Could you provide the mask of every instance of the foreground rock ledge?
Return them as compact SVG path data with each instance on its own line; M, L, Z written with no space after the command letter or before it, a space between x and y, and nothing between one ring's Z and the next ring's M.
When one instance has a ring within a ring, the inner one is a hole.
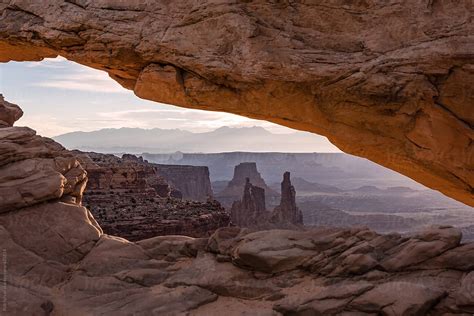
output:
M379 235L366 229L343 229L323 228L304 231L276 230L253 232L234 227L220 229L211 237L198 239L182 236L163 236L132 243L120 238L104 235L90 219L90 215L84 208L59 202L53 202L0 216L0 245L8 252L7 312L11 315L220 315L363 315L467 315L474 312L474 294L472 286L474 263L474 243L459 245L460 233L455 228L435 227L410 238L403 238L397 235ZM42 231L45 222L52 228L46 235Z
M365 157L404 174L428 186L469 205L474 205L474 148L473 137L474 111L474 26L472 19L474 8L471 0L425 1L359 1L351 3L337 0L326 3L298 3L179 1L99 1L77 0L12 1L2 0L0 4L0 61L38 60L59 55L88 66L107 71L112 78L142 98L193 108L223 111L270 121L297 129L323 134L345 152Z
M236 227L221 228L208 238L193 238L182 236L160 236L132 243L124 239L104 234L90 212L81 205L87 175L75 156L50 139L38 136L32 129L12 126L7 122L6 127L0 127L0 193L0 245L4 262L6 303L3 310L8 315L234 315L466 315L474 313L474 243L461 244L461 232L457 229L445 226L433 227L408 237L395 234L381 235L364 228L320 228L303 231L281 230L253 231ZM21 117L16 107L0 99L0 113L6 113L5 117Z

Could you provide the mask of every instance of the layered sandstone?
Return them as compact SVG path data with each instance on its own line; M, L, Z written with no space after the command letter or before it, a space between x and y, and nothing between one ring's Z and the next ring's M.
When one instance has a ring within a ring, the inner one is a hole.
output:
M170 196L171 189L168 183L157 172L155 168L141 159L131 155L125 155L121 158L111 154L103 154L91 152L87 152L74 151L78 159L88 172L89 184L87 188L86 195L105 193L109 193L115 190L117 194L124 193L133 193L166 198Z
M193 201L183 201L175 196L182 195L161 176L161 170L139 157L125 154L120 158L113 155L90 152L86 153L75 151L76 156L87 171L89 179L88 186L84 193L83 203L91 212L98 222L105 233L135 241L161 235L184 235L194 237L206 237L213 233L217 228L228 226L230 221L228 213L222 208L218 202L211 200L205 202ZM189 187L196 183L190 182Z
M0 127L0 213L4 213L50 200L61 200L68 203L80 205L87 180L86 172L75 157L61 146L50 139L38 136L34 130L26 127L13 127L13 122L21 117L22 112L17 106L5 101L0 96L0 105L1 121L8 123Z
M302 231L282 230L253 231L236 227L221 228L208 238L194 238L182 236L160 236L133 243L124 239L104 234L86 207L79 205L85 174L75 156L47 138L33 135L31 130L18 127L0 128L6 137L0 137L0 187L6 188L14 187L18 179L10 167L37 157L49 163L40 164L34 173L45 186L54 190L55 194L23 195L27 205L0 199L0 247L2 251L3 273L7 272L2 310L8 315L232 315L379 315L467 315L474 312L473 274L474 268L474 243L462 244L460 230L450 227L432 227L411 236L402 236L395 234L381 235L364 228L321 228ZM76 161L71 169L53 169L62 158ZM60 182L52 181L54 172L59 174ZM26 183L23 189L40 189Z
M141 98L192 108L225 111L324 135L345 152L364 157L402 173L455 199L474 206L474 149L473 140L474 27L471 21L474 10L471 0L425 1L363 1L351 2L336 0L329 3L218 2L179 0L171 5L165 1L93 1L79 0L11 1L0 1L0 61L38 60L59 55L88 66L107 71L112 78Z
M157 164L153 164L157 171L167 182L180 191L183 199L204 202L213 197L208 167L204 166L171 165Z

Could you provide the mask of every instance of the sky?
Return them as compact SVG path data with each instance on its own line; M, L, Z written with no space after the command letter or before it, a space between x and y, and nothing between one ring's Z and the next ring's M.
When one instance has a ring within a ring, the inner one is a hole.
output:
M145 128L180 129L196 132L207 132L224 126L233 127L241 127L260 126L274 133L290 133L295 131L288 128L264 121L255 120L244 117L226 113L187 109L165 104L144 100L135 96L132 91L124 89L104 72L87 67L59 57L53 59L49 58L39 62L12 62L0 64L0 91L7 101L17 104L22 108L25 114L18 122L18 126L28 126L36 130L41 135L51 137L74 131L91 131L107 128L136 127ZM340 152L337 148L325 139L320 148L308 148L308 152Z

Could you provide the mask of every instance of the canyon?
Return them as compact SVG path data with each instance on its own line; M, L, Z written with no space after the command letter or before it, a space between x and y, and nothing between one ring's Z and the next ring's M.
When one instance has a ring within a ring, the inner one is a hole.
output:
M177 1L171 6L165 1L125 1L47 0L41 2L4 0L0 4L0 61L33 61L60 55L84 65L105 71L126 89L133 90L138 97L185 107L229 112L327 136L330 141L345 152L367 158L410 177L423 184L469 205L474 206L473 125L473 25L470 21L474 10L471 1L363 1L349 4L338 0L328 5L313 3L298 3L208 2Z
M69 151L50 139L39 136L30 128L11 126L10 122L23 115L21 109L0 97L0 103L3 125L0 129L0 243L4 265L1 276L7 280L4 285L4 310L13 315L215 315L225 313L229 315L306 315L310 314L367 315L467 315L474 312L474 242L463 243L461 230L448 226L434 226L405 237L396 233L381 235L363 227L343 228L322 227L300 230L277 229L256 231L247 228L231 227L219 228L210 237L196 238L181 236L157 236L135 242L105 234L88 209L81 205L87 181L87 173L74 152ZM294 193L286 173L281 189L289 189L289 198L293 201ZM127 183L131 177L122 175L121 179ZM288 200L287 194L283 193L282 203ZM138 158L125 159L137 163Z
M184 235L194 237L208 237L218 228L230 225L230 217L225 210L217 201L200 197L204 201L196 200L182 200L183 196L189 199L188 194L206 188L199 183L194 183L193 179L206 179L202 172L206 167L175 166L171 169L166 167L167 172L165 175L162 168L133 155L124 155L120 158L113 155L88 152L73 151L74 155L87 172L88 184L83 194L82 201L83 205L87 207L105 233L135 241L162 235ZM188 190L183 192L175 188L176 179L185 180L187 176L190 180L183 188ZM175 182L168 182L171 177ZM206 177L210 187L209 176ZM191 192L188 188L194 188Z

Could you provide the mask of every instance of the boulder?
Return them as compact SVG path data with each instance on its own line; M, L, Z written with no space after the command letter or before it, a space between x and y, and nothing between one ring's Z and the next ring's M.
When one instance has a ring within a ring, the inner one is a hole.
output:
M271 297L279 292L279 288L274 285L272 281L268 280L263 280L257 283L252 275L249 271L242 270L230 263L224 262L217 262L213 255L207 254L203 254L194 259L191 264L181 269L168 278L165 282L165 286L172 287L185 285L190 286L198 286L209 290L221 296L228 296L246 299L258 299L263 300L267 297Z
M472 243L463 244L458 247L449 250L435 257L424 262L419 265L415 266L415 268L422 269L442 269L446 268L464 271L469 271L474 270L474 243L470 242Z
M20 246L31 251L45 260L57 261L63 264L69 264L76 263L84 258L84 257L94 246L101 236L102 231L86 208L80 206L68 204L60 202L50 202L29 207L16 212L11 212L0 215L0 225L4 227L10 234L11 238Z
M456 294L456 303L463 311L467 312L474 313L474 271L471 271L464 276L461 282L461 285Z
M418 316L426 315L427 311L444 295L444 292L420 284L408 282L388 282L382 284L363 294L351 302L350 306L355 309L365 312L382 312L383 315L392 316L409 315Z
M87 179L86 173L75 158L72 157L68 158L58 157L53 159L39 158L33 158L19 161L12 163L0 168L0 213L9 211L36 204L53 199L58 199L64 196L69 196L68 202L80 204Z
M243 237L232 250L232 261L239 266L258 271L269 273L275 273L294 269L300 266L310 258L318 254L311 239L303 232L287 230L272 230L270 231L262 231L248 234Z
M381 262L381 266L388 271L397 271L415 264L417 264L439 255L446 251L459 245L462 236L460 230L452 227L444 227L433 227L426 230L399 245L388 252L388 257Z

